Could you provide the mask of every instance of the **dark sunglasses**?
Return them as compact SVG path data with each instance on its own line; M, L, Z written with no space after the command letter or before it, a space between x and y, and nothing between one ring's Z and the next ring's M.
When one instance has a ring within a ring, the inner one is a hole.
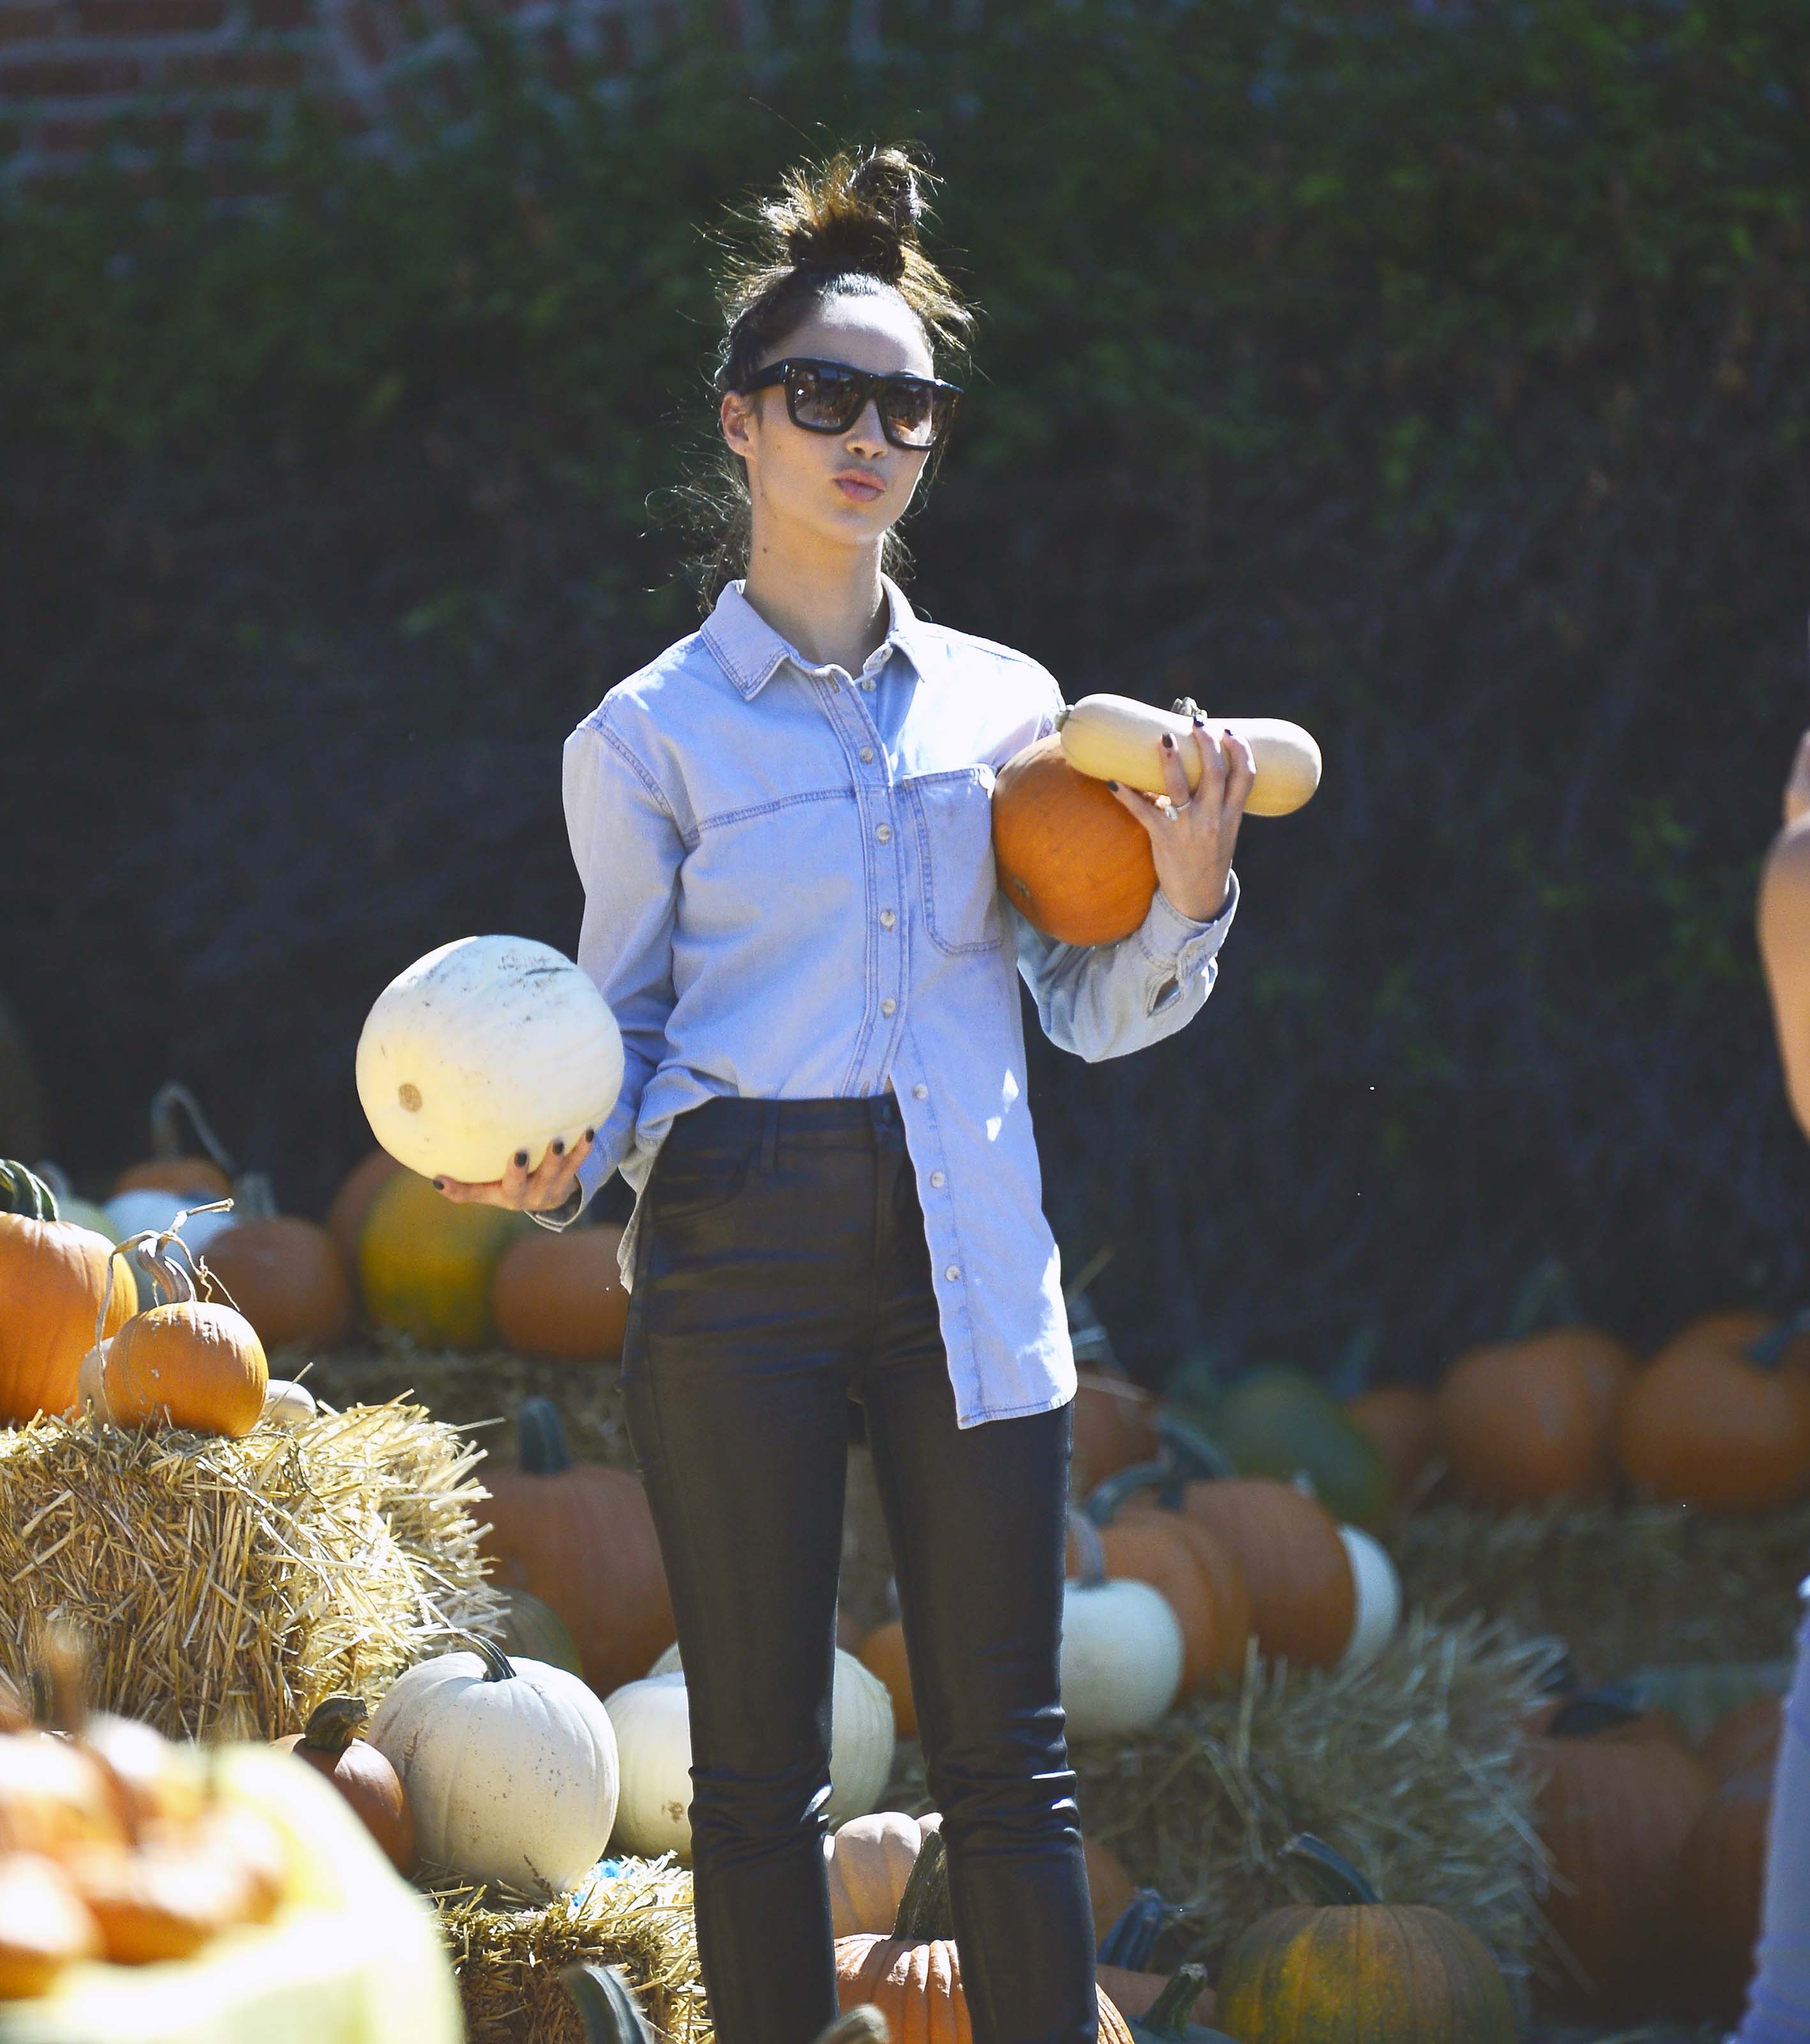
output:
M742 386L747 394L778 384L784 388L789 415L794 424L808 431L829 434L847 432L862 416L870 398L876 399L883 436L893 446L920 451L934 448L947 434L963 393L961 387L942 380L900 374L874 374L831 361L788 358L755 373Z

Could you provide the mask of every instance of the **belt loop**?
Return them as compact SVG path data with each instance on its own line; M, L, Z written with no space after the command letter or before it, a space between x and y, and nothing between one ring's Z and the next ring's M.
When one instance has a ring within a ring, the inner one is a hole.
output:
M776 1100L769 1100L763 1103L763 1126L759 1170L763 1176L776 1176L780 1117L780 1102Z

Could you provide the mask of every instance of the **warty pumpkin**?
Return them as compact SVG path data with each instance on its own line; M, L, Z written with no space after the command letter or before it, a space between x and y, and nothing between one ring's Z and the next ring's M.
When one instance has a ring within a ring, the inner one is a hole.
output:
M490 1521L479 1543L498 1583L527 1589L552 1608L570 1627L582 1662L585 1680L601 1696L642 1675L676 1635L663 1562L644 1486L634 1473L594 1464L574 1465L557 1409L544 1397L525 1400L517 1417L518 1466L500 1465L486 1473L492 1497L478 1511Z
M42 1412L63 1414L75 1407L82 1359L97 1339L111 1336L128 1320L136 1304L136 1289L129 1264L114 1261L111 1243L103 1235L60 1220L50 1188L20 1163L0 1161L0 1424L24 1424Z
M1614 1439L1617 1412L1634 1377L1634 1359L1624 1344L1598 1329L1565 1326L1516 1341L1486 1345L1468 1351L1453 1364L1435 1394L1439 1445L1458 1490L1472 1503L1496 1510L1563 1499L1582 1501L1607 1498L1615 1487Z
M489 1296L495 1266L509 1245L533 1225L524 1214L486 1204L450 1201L413 1171L398 1171L379 1186L371 1202L358 1246L358 1285L367 1316L378 1325L409 1335L425 1345L463 1350L482 1347L494 1339Z
M140 1266L152 1273L164 1301L130 1317L105 1344L99 1374L100 1403L109 1421L124 1427L171 1426L235 1439L248 1433L263 1416L269 1375L263 1348L250 1323L229 1306L199 1301L180 1236L167 1233L135 1238L133 1248Z
M1789 1320L1750 1339L1690 1327L1652 1358L1624 1402L1619 1417L1618 1443L1621 1466L1638 1494L1658 1501L1729 1514L1756 1513L1792 1505L1810 1494L1810 1373L1788 1354L1800 1331Z
M275 1746L309 1765L332 1784L402 1875L413 1874L417 1862L415 1827L412 1810L394 1765L367 1738L357 1736L369 1719L368 1708L361 1698L342 1695L327 1698L311 1713L304 1731L279 1739Z
M1235 1686L1242 1675L1251 1627L1250 1600L1238 1563L1224 1543L1208 1526L1176 1512L1141 1512L1124 1508L1124 1493L1104 1494L1096 1489L1087 1516L1097 1525L1108 1576L1147 1582L1162 1594L1182 1627L1185 1656L1178 1701ZM1067 1546L1067 1571L1071 1576L1080 1573L1080 1546L1071 1528Z
M1477 1933L1435 1908L1385 1904L1375 1888L1323 1842L1303 1834L1283 1847L1284 1857L1306 1875L1321 1899L1315 1904L1288 1906L1267 1915L1232 1941L1221 1962L1216 2020L1243 2044L1516 2044L1518 2029L1508 1990L1494 1957Z
M555 1232L537 1228L513 1242L498 1261L491 1282L490 1307L498 1336L517 1353L552 1360L584 1361L614 1358L620 1353L629 1303L617 1262L623 1230L614 1224L600 1223Z
M1551 1864L1551 1888L1542 1906L1558 1948L1554 1958L1562 1977L1544 1987L1542 1998L1551 2006L1611 2018L1633 2018L1662 2008L1674 1980L1680 1927L1674 1912L1677 1872L1684 1842L1709 1794L1709 1779L1697 1758L1670 1738L1639 1733L1640 1712L1596 1693L1568 1699L1545 1734L1530 1742L1530 1758L1536 1777L1536 1827Z
M44 1854L15 1852L0 1854L0 2008L10 2002L38 1999L50 1993L63 1974L75 1964L99 1956L102 1948L98 1929L63 1865Z
M972 2044L973 2028L961 1984L959 1957L954 1938L944 1842L940 1828L925 1835L890 1934L863 1933L836 1939L835 1953L839 2005L845 2011L868 2002L879 2008L897 2044ZM1098 2044L1133 2044L1124 2018L1104 1992L1098 1996Z

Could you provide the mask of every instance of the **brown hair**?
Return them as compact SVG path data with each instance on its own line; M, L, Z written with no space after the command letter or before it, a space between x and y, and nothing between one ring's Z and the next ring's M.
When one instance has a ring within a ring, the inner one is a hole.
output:
M816 170L794 167L782 177L778 197L761 202L741 220L748 245L732 247L719 279L719 300L726 325L712 386L718 397L740 388L766 358L832 296L895 291L914 314L931 349L963 363L976 316L920 244L920 229L936 180L911 144L836 154ZM727 582L745 571L751 524L745 466L717 437L709 482L690 491L705 543L694 563L701 607L707 611ZM882 565L897 577L909 559L895 528L887 533ZM927 482L940 460L941 448L932 455Z

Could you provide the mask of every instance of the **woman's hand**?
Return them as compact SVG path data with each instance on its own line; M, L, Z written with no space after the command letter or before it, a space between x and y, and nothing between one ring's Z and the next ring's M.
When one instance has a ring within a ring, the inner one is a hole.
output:
M432 1182L445 1197L456 1203L486 1204L524 1212L550 1212L565 1204L577 1180L578 1169L594 1144L595 1129L589 1129L569 1149L557 1138L531 1170L528 1151L517 1151L499 1181L474 1183L436 1177Z
M1159 883L1174 908L1196 922L1210 920L1224 905L1239 823L1255 778L1255 763L1248 743L1228 728L1223 740L1215 738L1197 715L1190 741L1198 748L1203 771L1191 794L1178 743L1166 734L1156 744L1168 793L1154 797L1114 782L1109 784L1118 801L1138 819L1150 836Z

